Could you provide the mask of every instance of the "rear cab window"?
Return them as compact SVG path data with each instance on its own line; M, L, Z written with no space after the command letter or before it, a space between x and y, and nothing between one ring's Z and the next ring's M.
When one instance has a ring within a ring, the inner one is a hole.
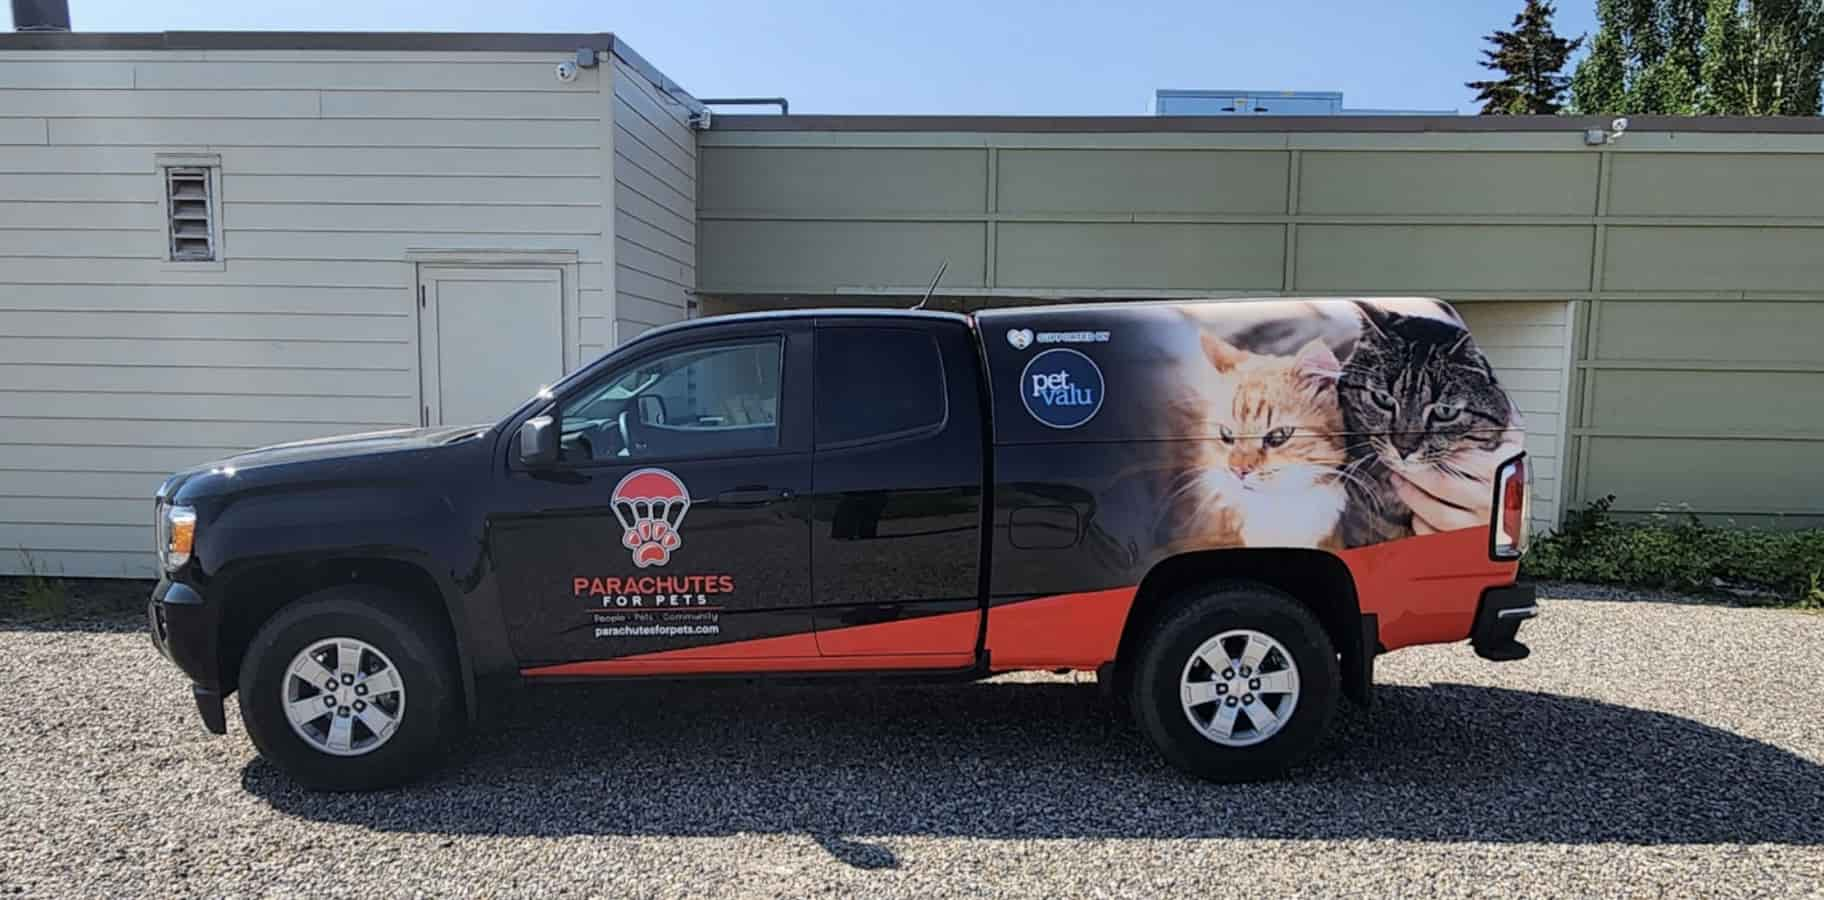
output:
M832 449L923 434L942 429L947 417L947 394L942 359L937 342L929 332L909 327L863 327L820 328L815 341L814 439L818 449Z

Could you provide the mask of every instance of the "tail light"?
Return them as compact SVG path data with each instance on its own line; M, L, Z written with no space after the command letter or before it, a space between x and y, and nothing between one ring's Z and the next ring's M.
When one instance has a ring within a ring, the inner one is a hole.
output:
M1520 558L1527 548L1529 538L1531 498L1528 488L1528 472L1524 455L1506 461L1496 470L1496 491L1492 527L1491 557L1498 560L1512 560Z

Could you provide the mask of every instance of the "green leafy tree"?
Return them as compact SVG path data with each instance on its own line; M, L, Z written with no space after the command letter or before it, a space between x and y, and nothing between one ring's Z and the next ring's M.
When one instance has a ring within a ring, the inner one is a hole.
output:
M1824 2L1797 0L1711 0L1701 41L1703 94L1700 101L1704 113L1731 115L1813 115L1819 111L1821 78L1824 74Z
M1571 82L1572 105L1578 112L1612 114L1817 115L1820 105L1820 83L1824 76L1824 0L1597 0L1598 31L1588 56L1578 65Z
M1589 113L1621 112L1627 109L1626 86L1628 70L1628 57L1619 34L1604 28L1593 39L1589 56L1577 66L1571 81L1571 89L1574 110Z
M1596 9L1599 26L1590 55L1578 66L1572 80L1572 102L1576 112L1609 114L1620 113L1695 114L1697 85L1701 82L1701 39L1704 32L1708 0L1597 0Z
M1500 79L1470 82L1466 85L1478 91L1477 101L1483 104L1482 115L1550 115L1560 112L1571 79L1561 74L1571 55L1582 43L1582 39L1571 40L1560 37L1553 31L1551 19L1555 11L1550 0L1526 0L1525 8L1513 19L1511 31L1495 31L1484 38L1495 47L1483 50L1482 67L1504 74Z

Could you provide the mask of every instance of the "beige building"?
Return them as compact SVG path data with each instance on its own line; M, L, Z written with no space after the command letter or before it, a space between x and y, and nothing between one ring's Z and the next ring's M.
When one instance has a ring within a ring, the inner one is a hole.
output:
M1815 467L1824 423L1824 123L1819 120L1639 120L1613 141L1596 120L1466 118L966 118L717 116L611 35L147 34L0 35L0 572L35 567L75 575L151 575L150 494L167 471L253 446L338 432L493 418L532 389L655 324L742 308L909 303L947 261L937 303L957 308L1087 297L1425 294L1456 302L1526 411L1542 521L1608 492L1631 513L1677 504L1755 524L1816 524L1824 514L1824 478Z

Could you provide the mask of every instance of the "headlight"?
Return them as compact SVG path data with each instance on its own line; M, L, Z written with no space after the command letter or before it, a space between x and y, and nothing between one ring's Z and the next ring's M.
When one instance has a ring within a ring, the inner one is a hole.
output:
M162 499L158 502L155 521L157 551L162 564L167 571L173 571L181 566L191 558L195 537L196 515L193 507L172 505Z

